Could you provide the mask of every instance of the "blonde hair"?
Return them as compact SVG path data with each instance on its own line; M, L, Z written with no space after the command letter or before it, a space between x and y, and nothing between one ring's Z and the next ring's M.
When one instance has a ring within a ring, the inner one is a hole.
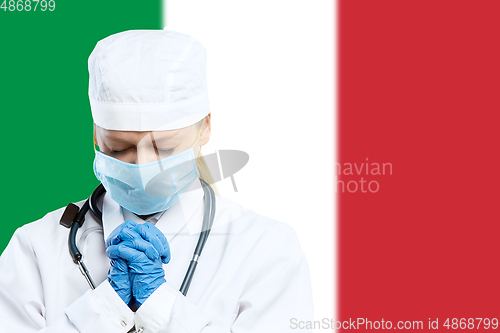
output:
M214 192L217 196L220 196L216 185L210 170L203 156L204 155L200 155L197 161L197 166L200 176L201 180L202 179L210 185ZM199 131L205 120L206 119L208 123L209 127L210 125L210 117L206 116L197 123L196 122L195 127L196 131ZM200 153L201 151L201 146L200 148Z

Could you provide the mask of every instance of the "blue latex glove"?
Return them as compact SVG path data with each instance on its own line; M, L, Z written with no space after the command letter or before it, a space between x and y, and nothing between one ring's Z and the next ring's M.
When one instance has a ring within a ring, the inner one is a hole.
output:
M117 245L121 242L126 241L132 241L131 247L144 252L151 260L155 260L159 256L163 263L167 264L170 260L170 249L166 238L162 232L152 224L148 222L143 224L139 224L131 220L127 220L115 229L110 235L106 241L106 248L109 248L110 246Z
M113 288L120 297L127 305L130 303L132 296L132 291L129 274L129 270L126 261L122 259L111 260L111 265L108 271L108 280Z
M152 293L162 284L166 282L164 276L163 263L167 264L170 260L170 251L168 243L165 236L155 226L148 222L133 227L129 222L128 226L132 226L132 229L128 229L126 225L114 235L109 237L106 245L109 243L106 253L111 260L125 260L128 265L132 293L139 307L143 304Z
M110 284L123 301L127 304L130 303L132 296L132 290L131 286L128 266L125 260L118 258L117 259L111 260L108 272L108 280ZM119 226L111 233L106 242L106 247L109 247L113 243L117 243L122 239L130 239L136 236L136 232L132 233L130 229L138 225L136 222L129 220Z

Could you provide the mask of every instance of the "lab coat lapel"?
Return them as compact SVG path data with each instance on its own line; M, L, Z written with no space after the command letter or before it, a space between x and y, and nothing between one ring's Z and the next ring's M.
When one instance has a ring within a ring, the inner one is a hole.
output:
M179 200L166 211L156 224L156 226L166 237L169 244L174 236L175 237L183 228L193 216L194 213L203 202L203 190L199 179L197 178L190 186L186 192L182 194Z
M103 229L104 235L104 240L106 241L113 230L125 221L123 215L120 205L114 201L108 193L105 193L103 201L102 210Z

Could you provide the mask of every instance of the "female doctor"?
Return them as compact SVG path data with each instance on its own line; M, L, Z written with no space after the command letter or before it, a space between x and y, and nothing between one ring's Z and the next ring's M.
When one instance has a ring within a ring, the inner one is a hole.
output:
M291 322L312 321L312 299L308 265L293 230L285 224L260 215L228 199L217 196L214 223L186 297L179 291L201 231L205 205L201 178L215 188L212 178L200 153L201 146L208 142L211 131L205 72L205 51L202 45L190 36L166 30L131 30L112 35L98 42L89 59L89 95L94 123L95 152L94 171L106 190L97 203L102 215L102 222L90 211L86 213L84 224L77 231L77 244L96 287L92 289L67 251L69 230L58 223L65 209L61 208L17 230L0 258L0 332L45 332L84 333L169 332L203 333L292 332ZM170 180L155 187L155 177L167 173ZM75 204L82 208L84 200Z

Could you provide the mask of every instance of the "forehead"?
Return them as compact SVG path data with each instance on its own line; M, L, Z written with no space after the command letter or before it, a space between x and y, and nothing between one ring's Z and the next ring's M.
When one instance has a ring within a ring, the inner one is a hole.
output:
M190 137L192 133L192 125L185 128L172 130L162 131L124 131L110 130L102 128L96 125L96 132L99 133L103 140L117 142L136 144L142 141L162 141L166 142L170 141L175 142L179 142Z

